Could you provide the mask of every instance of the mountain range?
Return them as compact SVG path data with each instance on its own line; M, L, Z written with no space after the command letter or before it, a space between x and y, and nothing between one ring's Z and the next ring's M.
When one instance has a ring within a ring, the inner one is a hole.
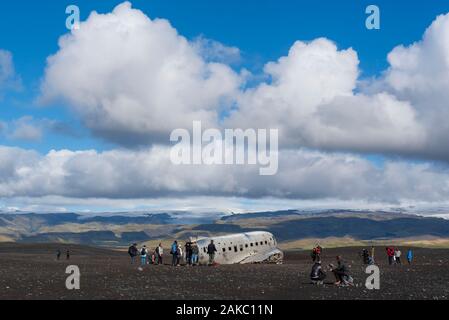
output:
M393 211L347 210L332 209L309 211L291 210L259 212L240 214L230 214L218 213L198 215L186 212L148 213L126 213L89 215L74 213L56 213L40 214L29 212L0 213L0 242L53 243L71 243L113 247L126 246L130 243L177 239L184 240L191 236L207 236L261 230L272 232L281 243L310 239L345 238L360 241L378 241L394 239L449 239L449 220L433 217L427 217Z

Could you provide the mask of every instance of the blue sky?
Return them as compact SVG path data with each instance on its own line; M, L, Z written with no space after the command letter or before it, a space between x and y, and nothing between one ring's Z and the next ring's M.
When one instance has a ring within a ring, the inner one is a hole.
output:
M423 32L436 16L449 11L449 4L443 1L409 1L403 0L374 2L381 8L381 31L369 31L364 27L365 9L373 1L309 1L239 0L219 1L198 0L194 1L134 0L133 6L143 11L152 18L158 17L168 19L180 34L192 39L200 35L240 49L243 57L241 65L257 73L265 63L286 54L295 40L311 40L323 36L335 41L340 48L353 47L359 55L362 77L376 76L387 67L386 54L398 44L409 44L421 37ZM66 148L79 149L94 148L100 150L112 148L111 144L92 138L89 134L67 110L59 105L40 107L35 104L47 57L58 50L57 39L65 33L65 8L70 4L77 4L80 8L83 21L93 9L102 13L110 12L120 1L56 1L46 0L42 1L24 1L2 2L0 13L0 47L13 52L16 70L23 82L23 89L19 92L9 94L0 104L0 118L6 121L28 115L38 118L56 119L69 123L77 133L77 137L49 132L40 142L13 141L3 138L0 142L5 145L14 145L46 152L52 149Z
M438 59L449 55L442 43L447 40L445 30L449 28L449 16L439 25L435 25L425 45L418 45L418 51L409 48L394 51L394 71L386 75L389 65L387 55L398 46L408 46L422 39L425 31L438 16L449 13L448 1L366 0L342 1L232 0L222 1L200 0L133 0L131 5L152 19L159 18L167 19L178 33L191 41L203 37L240 50L241 58L237 64L222 64L233 71L236 79L245 68L254 76L235 96L246 96L249 106L236 102L237 115L249 119L256 113L257 99L251 100L249 86L263 98L265 84L276 99L276 88L267 79L266 64L273 61L275 72L288 73L288 68L298 68L297 72L313 79L315 75L306 73L294 54L287 56L297 40L306 41L306 48L296 48L298 56L315 52L316 56L331 52L333 62L321 68L319 60L310 62L319 77L340 79L328 84L337 86L328 93L337 97L326 105L314 105L316 115L323 110L317 123L325 125L318 132L298 117L298 125L292 127L288 114L311 106L295 104L302 96L294 96L283 117L278 118L277 110L261 103L271 111L271 118L288 132L286 146L295 150L300 154L284 153L289 156L284 165L293 173L281 175L300 182L296 187L292 181L291 190L284 190L284 182L253 179L236 180L248 186L229 193L215 186L216 190L202 190L211 180L190 186L188 180L184 187L188 190L179 191L179 185L150 181L157 185L149 192L147 183L135 188L105 185L89 194L77 189L59 190L56 183L51 182L51 191L42 191L38 197L99 198L119 200L118 194L125 194L126 201L108 206L107 201L97 205L103 208L139 208L153 206L152 198L175 197L174 206L163 199L158 199L157 206L176 209L196 207L194 197L225 197L230 205L256 206L254 201L268 197L281 198L257 204L258 208L290 206L296 201L335 198L339 200L399 202L399 198L413 199L418 194L426 201L436 201L449 195L448 180L449 147L445 143L449 129L439 121L449 115L445 85L449 71L436 64L445 62ZM105 110L104 101L114 101L117 89L115 81L105 77L105 88L115 88L108 93L88 92L102 101L92 113L83 114L83 101L74 109L57 98L43 105L36 102L42 93L41 84L47 80L45 73L48 57L68 50L57 45L60 37L69 32L65 27L67 6L75 4L80 8L83 22L93 10L101 14L111 13L122 1L89 0L69 1L18 1L0 3L0 50L11 52L19 85L3 90L0 84L0 152L14 153L1 147L16 147L21 150L34 150L52 173L58 172L52 156L46 156L50 150L93 150L100 164L91 171L100 171L103 160L107 170L126 172L113 161L131 154L137 158L142 156L134 146L117 143L116 136L128 141L141 138L133 129L121 128L114 114L101 114ZM147 109L158 108L157 103L143 91L137 93L143 104L136 107L150 122L144 136L152 138L151 144L167 132L156 128L161 123L170 122L170 111L163 117L154 119ZM65 176L78 178L87 185L91 183L85 163L92 155L84 151L81 155L57 153L77 164ZM0 200L14 204L33 205L34 193L26 191L9 192L9 186L2 188L2 168L0 164ZM366 30L366 6L376 4L381 9L381 30ZM42 129L42 137L28 140L13 130L27 123ZM312 101L322 93L311 88L300 77L292 83ZM420 83L405 83L416 74L433 83L434 87L415 95L413 91L427 86ZM44 206L74 206L68 201L49 201L41 199L35 203ZM297 176L296 163L311 167L310 177ZM51 83L60 96L67 99L72 98L66 87ZM322 37L335 41L337 49L312 41ZM20 172L29 170L28 154L21 154L25 165L15 170ZM110 59L118 64L122 74L129 70L121 65L120 57L111 54ZM98 114L104 118L111 116L111 123L94 123ZM347 48L353 48L360 63L352 76L355 57ZM348 180L351 175L364 177L364 185ZM120 178L127 181L142 168L137 168ZM132 101L134 91L124 87L124 96ZM271 119L264 119L265 114L255 114L264 127ZM87 200L75 208L89 209L93 204ZM85 55L79 61L90 63L96 56ZM139 85L137 73L124 75ZM78 83L88 82L91 76L88 69L84 79L77 79ZM226 201L212 200L205 208L209 209L218 201L225 207ZM267 191L272 183L279 183L279 190ZM286 56L287 71L277 60ZM162 170L166 167L151 168L150 174ZM361 81L369 84L365 87L351 84ZM143 77L150 82L164 79ZM322 162L330 164L329 168L321 169ZM114 153L103 156L101 152L110 150ZM117 113L125 106L115 105ZM428 78L427 70L437 73ZM278 102L292 98L280 96ZM348 165L336 172L341 164ZM246 190L240 202L241 190ZM8 198L26 197L13 201ZM262 191L261 180L267 189ZM441 172L441 180L434 181ZM323 98L328 94L323 87ZM82 184L79 189L90 189ZM147 67L148 61L139 61ZM69 75L64 81L72 81ZM396 196L392 190L400 190Z

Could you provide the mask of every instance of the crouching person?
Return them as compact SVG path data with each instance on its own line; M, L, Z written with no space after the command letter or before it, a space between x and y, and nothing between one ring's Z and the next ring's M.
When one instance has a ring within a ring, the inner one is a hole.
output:
M346 265L341 256L337 256L337 267L334 267L331 263L330 267L332 272L333 272L336 279L335 285L340 286L353 286L353 278L349 275L349 270Z
M313 285L314 284L321 285L324 283L324 279L326 278L326 274L325 273L322 269L321 261L316 261L312 268L311 274L310 277Z

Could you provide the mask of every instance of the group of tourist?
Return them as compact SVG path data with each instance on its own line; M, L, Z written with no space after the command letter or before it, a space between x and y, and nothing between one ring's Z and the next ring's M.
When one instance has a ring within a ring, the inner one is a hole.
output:
M353 286L353 279L350 274L349 268L340 255L336 257L337 265L329 264L328 266L329 270L333 273L336 279L335 285L342 286ZM325 271L323 270L321 257L323 249L319 244L316 247L312 249L311 255L313 262L312 270L310 276L313 284L323 284L327 276ZM386 252L389 265L402 264L401 259L402 253L399 248L387 247ZM364 265L375 265L375 248L373 245L370 251L363 249L361 253ZM412 249L409 249L406 256L408 264L412 264L414 256Z
M170 254L172 258L171 266L180 266L185 260L185 265L190 266L197 266L199 263L200 250L196 241L187 241L184 248L175 240L170 248ZM140 263L142 267L148 264L163 265L164 257L164 249L161 243L150 253L146 245L143 245L139 251L136 244L131 245L128 250L128 253L131 258L131 263L134 264L137 256L140 256ZM210 265L215 265L215 254L217 251L213 239L207 247L207 253L209 258L208 263Z

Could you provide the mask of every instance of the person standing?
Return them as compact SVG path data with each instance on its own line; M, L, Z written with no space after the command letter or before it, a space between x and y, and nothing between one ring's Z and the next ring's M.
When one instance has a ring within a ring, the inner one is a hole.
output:
M134 244L130 246L128 250L128 254L130 255L131 260L131 264L134 264L135 260L135 258L138 254L137 244Z
M413 261L413 253L412 249L409 249L407 253L407 260L409 265L411 265Z
M156 254L157 262L158 266L160 263L162 266L163 262L163 256L164 252L163 247L161 242L156 249Z
M217 251L213 240L211 240L211 242L208 246L207 252L209 256L209 265L213 265L215 262L215 254Z
M371 263L369 264L375 264L375 247L373 246L371 246L371 254L370 252Z
M70 252L68 249L66 252L66 260L70 260Z
M388 247L387 246L386 251L388 258L389 265L392 265L394 262L394 249L392 247Z
M142 248L140 253L141 257L141 265L142 267L146 265L147 256L148 252L145 244Z
M368 265L370 264L370 257L367 249L363 249L361 254L363 262L363 264Z
M402 254L399 248L396 248L394 251L394 255L396 264L401 264L401 256Z
M58 249L56 255L57 261L59 261L61 257L61 250Z
M313 261L314 262L321 261L322 246L318 245L317 246L313 248L311 256Z
M178 244L176 240L172 244L170 253L172 256L172 266L176 266L177 265L178 257L177 259L178 248Z
M193 266L196 266L198 263L199 248L196 242L193 242L191 247L192 253L191 261Z
M189 267L192 263L191 261L192 249L192 244L189 240L187 243L186 241L185 247L186 263Z
M178 245L177 252L177 266L181 266L182 260L184 253L182 249L182 247L179 243Z

